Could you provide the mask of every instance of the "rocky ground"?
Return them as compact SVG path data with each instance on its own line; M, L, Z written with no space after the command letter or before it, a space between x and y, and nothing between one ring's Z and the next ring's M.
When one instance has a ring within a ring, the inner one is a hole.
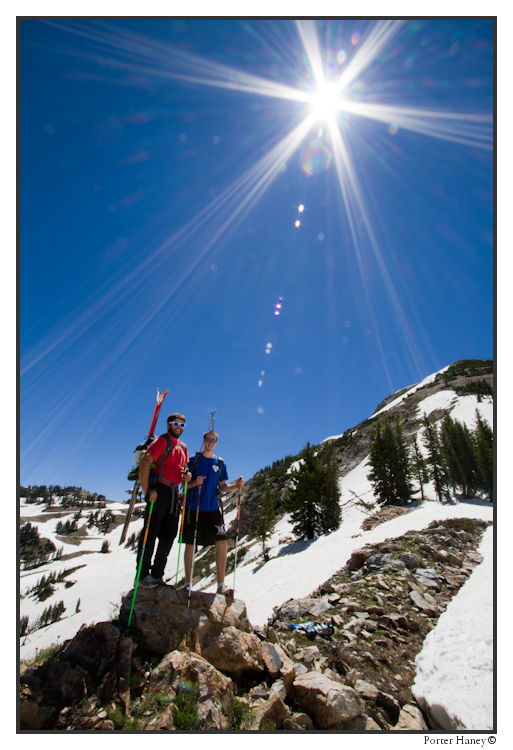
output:
M487 523L478 520L452 519L442 523L434 522L425 530L408 532L403 536L355 551L345 568L330 579L310 598L287 602L278 609L269 623L270 636L276 635L291 656L356 689L366 702L366 713L383 729L391 729L396 723L402 706L415 704L411 689L415 675L415 657L422 647L423 641L451 600L482 558L476 550ZM331 638L316 638L314 643L295 631L291 639L289 623L307 620L330 623L336 628ZM367 529L409 510L390 507L383 509L365 521Z
M126 629L131 591L123 599L119 620L84 628L42 664L25 665L21 677L21 729L90 730L194 730L375 730L408 729L427 731L431 719L417 708L411 690L415 672L414 658L442 612L481 559L476 549L487 524L478 520L454 519L355 551L345 567L308 598L288 601L277 609L262 633L253 632L243 602L205 593L194 593L189 603L172 587L138 591L131 631ZM290 624L309 621L330 624L334 633L310 640L303 634L290 628ZM386 507L366 520L368 528L408 509Z

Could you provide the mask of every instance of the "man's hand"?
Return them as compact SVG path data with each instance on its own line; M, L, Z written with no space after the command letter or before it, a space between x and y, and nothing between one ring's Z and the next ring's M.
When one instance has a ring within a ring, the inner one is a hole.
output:
M191 475L190 471L184 469L182 481L185 482L189 483L192 478L192 473Z
M146 499L146 502L154 502L157 498L157 491L154 489L150 489L148 495Z
M236 484L238 489L242 489L245 485L245 483L242 477L243 476L239 476L238 481L237 479Z

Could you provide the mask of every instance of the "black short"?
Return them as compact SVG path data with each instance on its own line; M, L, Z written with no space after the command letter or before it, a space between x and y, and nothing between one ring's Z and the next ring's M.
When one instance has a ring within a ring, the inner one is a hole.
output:
M219 510L208 512L199 512L198 517L198 521L196 543L201 546L208 546L227 539L223 515ZM196 525L196 511L187 509L185 512L185 521L183 533L183 542L186 544L194 544L194 533Z

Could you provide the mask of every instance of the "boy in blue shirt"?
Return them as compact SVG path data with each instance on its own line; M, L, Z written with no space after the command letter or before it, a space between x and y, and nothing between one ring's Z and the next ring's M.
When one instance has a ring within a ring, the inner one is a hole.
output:
M216 544L216 566L218 587L217 592L224 595L234 595L224 582L227 557L227 537L222 513L219 506L218 489L220 494L241 488L245 485L241 475L235 482L227 484L228 476L226 466L222 461L221 473L219 477L219 458L213 454L218 441L218 434L211 429L204 434L204 449L188 487L183 535L183 541L186 545L184 556L185 576L185 590L191 587L191 573L199 487L199 507L196 544L203 546ZM195 459L191 457L188 470L192 470Z

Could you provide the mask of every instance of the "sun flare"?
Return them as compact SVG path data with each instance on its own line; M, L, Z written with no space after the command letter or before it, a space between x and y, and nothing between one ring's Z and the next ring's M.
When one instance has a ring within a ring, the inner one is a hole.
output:
M328 83L324 83L319 85L318 89L313 98L313 113L318 120L327 120L334 115L339 106L340 102L338 96L338 92L334 84Z

